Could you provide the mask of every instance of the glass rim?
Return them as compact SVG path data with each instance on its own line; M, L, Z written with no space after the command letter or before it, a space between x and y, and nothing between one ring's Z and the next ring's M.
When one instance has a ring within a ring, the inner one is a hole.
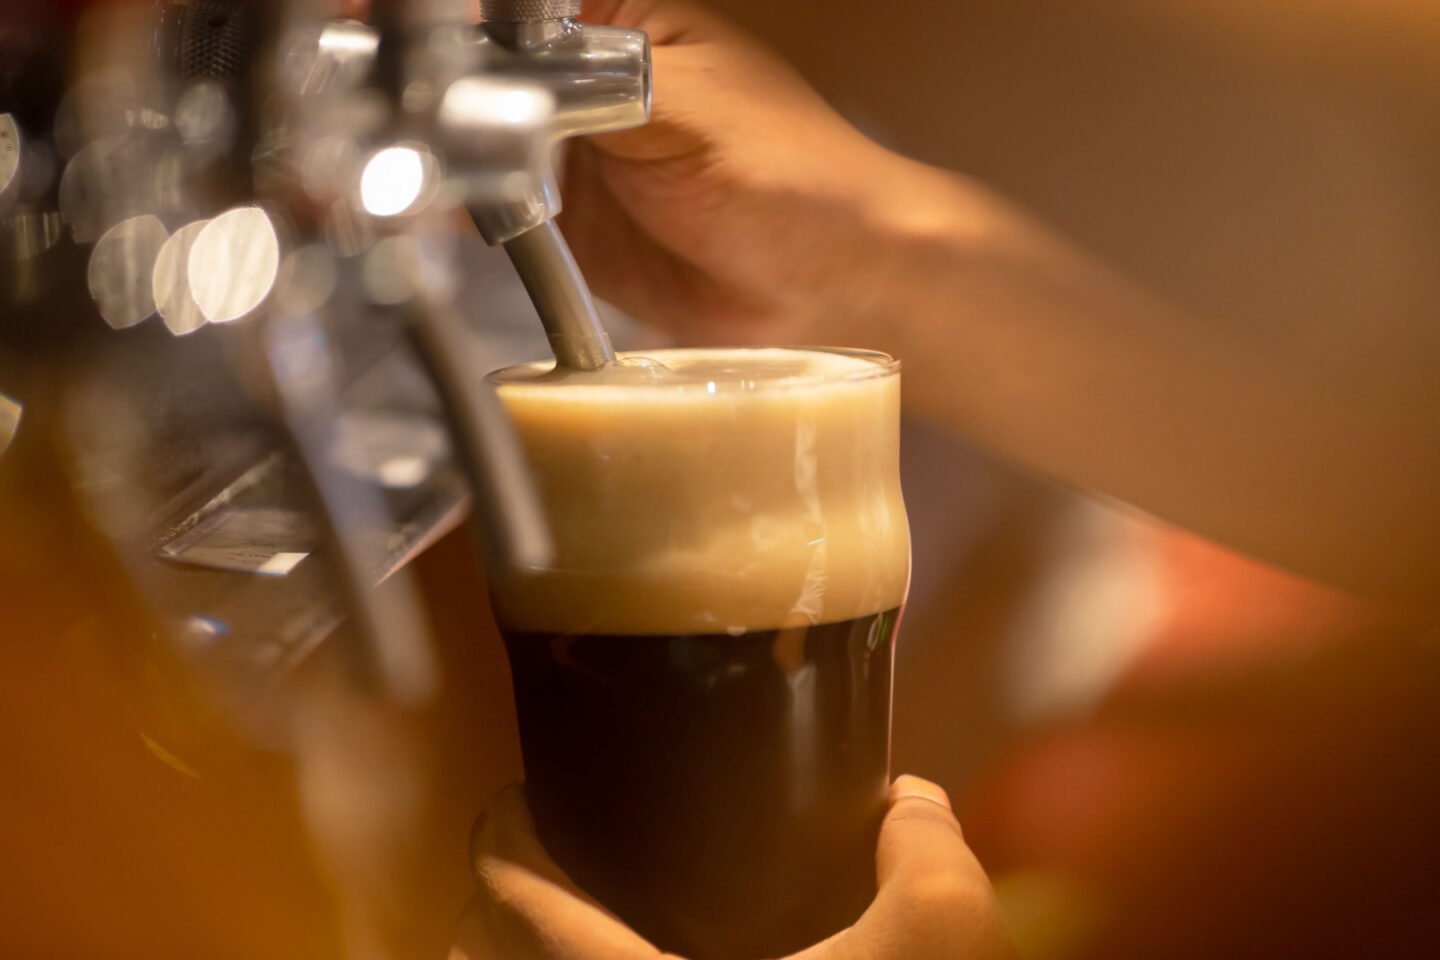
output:
M654 357L661 360L666 353L691 353L740 354L765 351L783 351L834 355L867 361L871 366L851 370L778 377L751 381L750 390L784 390L867 381L895 376L901 372L901 361L886 352L859 348L823 346L737 346L733 347L669 347L650 350L630 350L617 352L618 357ZM555 385L538 377L527 379L506 379L507 375L536 371L542 377L555 369L555 361L550 358L502 367L486 374L485 379L493 388ZM677 390L704 388L706 383L698 381L690 383L625 383L581 381L561 384L572 389L634 389L663 388Z

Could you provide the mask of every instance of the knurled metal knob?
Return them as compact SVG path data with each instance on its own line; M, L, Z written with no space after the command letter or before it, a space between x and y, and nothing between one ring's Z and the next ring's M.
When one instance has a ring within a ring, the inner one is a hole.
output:
M481 0L481 14L485 20L495 22L524 23L576 18L581 11L581 0Z

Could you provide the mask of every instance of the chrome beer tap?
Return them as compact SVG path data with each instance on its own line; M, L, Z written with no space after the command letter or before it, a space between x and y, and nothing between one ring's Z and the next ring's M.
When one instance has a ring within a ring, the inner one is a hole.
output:
M578 23L581 0L481 0L483 22L478 42L491 75L521 78L541 85L553 94L556 107L547 128L548 147L535 188L519 199L507 203L470 204L470 211L487 242L504 246L536 307L560 367L593 369L614 361L614 352L581 272L553 219L562 208L552 149L568 138L636 127L648 121L651 101L651 54L647 35L641 31Z
M93 311L74 310L73 328L102 344L126 390L147 382L138 359L182 355L187 387L199 396L224 381L227 414L251 430L204 483L229 484L269 459L277 435L292 457L336 569L363 675L402 701L424 695L422 656L410 681L384 665L399 663L387 648L423 631L417 601L377 599L371 586L396 565L356 530L390 524L388 505L333 461L344 394L354 374L341 349L371 338L365 314L401 316L436 389L487 553L512 565L543 566L550 550L544 522L517 443L478 362L466 366L458 345L473 345L456 300L459 276L452 213L466 210L489 243L506 247L542 319L561 365L594 368L614 357L583 280L553 221L561 206L553 150L565 138L638 125L648 118L651 62L644 33L577 23L577 2L485 3L483 25L470 23L465 0L374 0L372 24L334 20L323 0L154 0L148 5L105 7L118 29L35 120L0 114L0 243L13 302L33 305L11 327L59 338L56 325L41 326L51 298L67 297ZM166 517L146 548L150 557L205 567L186 526L202 485L146 507ZM392 179L397 169L414 179L415 195L366 204L366 186ZM403 295L371 296L372 265L403 279ZM227 485L194 512L205 523L231 496ZM283 556L303 559L308 548L287 538ZM200 407L177 405L188 430ZM78 263L89 284L64 282ZM286 582L309 581L312 563ZM207 570L248 570L237 560ZM175 342L154 336L162 320ZM103 440L103 404L93 419Z
M493 74L466 18L468 3L445 0L422 4L381 0L371 7L372 25L331 23L321 37L343 29L350 81L346 98L361 101L377 95L385 105L386 121L350 135L363 142L365 158L352 167L348 186L376 231L390 242L390 265L403 287L390 305L402 312L415 351L438 395L458 461L469 482L475 540L489 562L541 567L549 560L550 537L520 449L494 391L464 359L476 344L456 305L460 270L453 223L462 206L501 209L521 203L540 190L556 99L546 87L522 78ZM310 116L334 116L333 106L315 89ZM305 77L340 75L321 58L306 65Z
M235 319L253 318L236 331L240 354L250 356L312 508L347 614L345 654L354 680L364 695L412 707L428 701L439 684L419 587L404 565L390 571L385 589L375 586L387 566L382 535L393 521L381 491L337 462L344 426L343 359L326 316L336 309L334 290L315 285L316 258L325 260L323 272L335 269L307 222L304 193L294 189L293 148L309 139L304 110L286 110L298 98L318 91L341 115L325 132L354 131L366 111L351 96L368 41L343 25L320 20L314 3L253 7L224 0L206 0L187 9L178 50L181 74L220 77L244 99L271 94L276 102L239 119L241 127L254 123L258 133L249 154L251 187L262 206L234 209L211 220L189 249L188 270L193 299L210 322L228 321L207 295L203 264L218 274L233 270L242 274L257 259L273 259L277 267L269 288L245 298ZM278 77L246 76L250 62L263 62L267 39L284 49L297 32L319 37L305 82L281 66ZM226 219L236 224L223 243L209 237ZM221 286L231 300L238 285L233 277ZM262 25L274 34L260 37Z
M397 128L438 149L451 171L467 181L463 200L486 242L505 247L536 308L560 365L573 368L594 368L613 361L614 352L578 265L553 221L561 209L561 196L553 159L556 146L568 138L635 127L648 121L651 95L651 60L648 38L642 31L579 24L580 0L484 0L480 29L463 28L470 41L463 46L455 44L466 3L406 4L383 0L372 5L372 27L351 26L351 50L364 47L359 38L370 35L377 84L397 106ZM476 121L490 125L478 150ZM516 131L529 126L537 139L531 143ZM533 111L541 98L547 100L542 119ZM509 128L509 144L500 132Z

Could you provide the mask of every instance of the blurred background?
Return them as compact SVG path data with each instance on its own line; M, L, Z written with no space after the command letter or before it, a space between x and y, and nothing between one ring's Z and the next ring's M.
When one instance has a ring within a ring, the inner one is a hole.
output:
M397 338L381 317L345 356L358 384L345 395L356 429L406 434L403 458L424 460L423 481L387 484L389 503L409 524L386 549L411 573L428 621L439 693L421 708L363 698L333 679L347 629L305 598L335 594L334 575L253 579L236 570L313 549L265 456L283 444L253 385L191 384L214 354L236 348L223 326L178 339L154 322L127 332L126 365L109 366L112 332L83 288L28 296L26 264L71 259L84 277L86 252L54 223L20 205L6 212L8 299L0 326L0 863L0 952L9 957L440 957L471 885L465 845L471 820L493 792L521 776L508 673L460 512L455 465L412 446L436 403L425 384L360 353ZM1440 636L1426 619L1272 569L1126 510L1025 476L929 424L906 424L903 476L915 539L914 584L897 661L895 768L937 780L954 794L967 836L992 874L1026 957L1424 956L1440 954L1440 709ZM892 0L882 13L857 2L731 0L724 10L779 49L855 124L891 148L986 181L1160 295L1239 325L1279 308L1324 319L1376 308L1435 312L1440 294L1440 12L1431 0L1276 0L1242 5L1213 0L1042 0L1026 4ZM457 301L486 331L473 362L496 366L541 355L546 345L506 260L475 237L456 254L468 267ZM1 3L4 49L103 43L121 5L71 3L42 11ZM281 525L261 559L239 557L215 511L246 496L245 523ZM164 599L202 596L216 616L175 625ZM280 613L248 630L271 641L222 641L259 608ZM48 76L59 94L76 81L58 47Z

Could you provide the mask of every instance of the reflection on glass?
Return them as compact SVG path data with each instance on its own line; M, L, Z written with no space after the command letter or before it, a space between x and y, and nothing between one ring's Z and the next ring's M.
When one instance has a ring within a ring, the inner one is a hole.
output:
M194 301L206 319L213 323L231 322L248 315L264 301L275 285L280 263L279 239L270 217L258 206L236 207L212 219L200 232L190 250L186 272Z
M319 50L337 61L344 62L352 58L359 58L365 64L374 56L379 46L379 37L377 33L361 24L351 21L334 21L327 24L322 32L319 42Z
M92 250L87 274L90 293L105 321L114 329L129 328L148 318L155 310L151 279L160 250L169 236L161 222L153 215L142 215L125 220L106 231Z

